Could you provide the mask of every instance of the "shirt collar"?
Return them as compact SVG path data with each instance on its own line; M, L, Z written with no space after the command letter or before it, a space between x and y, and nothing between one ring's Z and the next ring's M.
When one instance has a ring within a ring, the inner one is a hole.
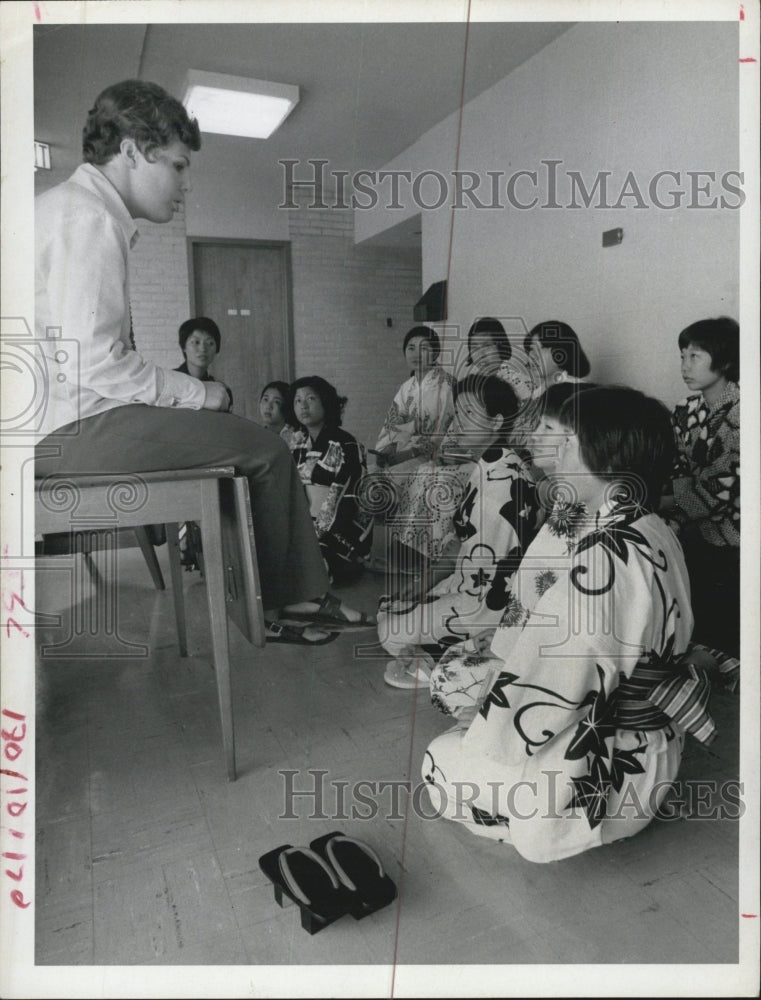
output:
M728 381L721 395L713 407L708 407L712 414L729 405L733 405L739 401L739 386L735 382Z
M116 188L101 171L91 164L86 163L79 166L71 177L73 182L96 194L102 199L110 213L121 227L130 249L134 247L139 235L134 219L132 218Z

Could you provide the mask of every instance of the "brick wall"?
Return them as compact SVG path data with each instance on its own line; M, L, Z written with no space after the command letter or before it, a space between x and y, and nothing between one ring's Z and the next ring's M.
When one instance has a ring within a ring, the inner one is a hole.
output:
M184 360L177 341L177 331L180 323L190 316L185 217L181 210L169 224L155 224L142 220L138 220L139 240L130 255L130 294L134 332L138 349L145 358L165 367L175 368Z
M421 254L392 248L355 246L353 212L349 209L309 209L313 196L309 192L295 198L300 208L288 210L292 261L295 376L318 374L334 384L341 395L350 397L344 416L344 427L372 448L395 391L407 375L401 348L403 337L412 324L412 308L421 294Z
M295 377L317 373L332 382L341 394L349 397L343 425L371 448L395 391L407 375L401 350L402 338L412 324L412 307L421 294L420 253L388 248L355 246L352 210L306 208L313 198L307 194L300 208L289 211L289 229L291 238ZM185 218L181 211L166 225L139 221L140 237L130 259L133 323L137 344L143 356L165 367L175 367L183 360L177 344L177 327L190 315Z

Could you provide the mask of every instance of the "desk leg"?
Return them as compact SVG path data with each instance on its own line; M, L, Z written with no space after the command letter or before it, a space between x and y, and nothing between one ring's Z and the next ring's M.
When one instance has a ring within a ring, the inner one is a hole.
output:
M146 526L139 526L134 528L135 535L142 552L155 587L158 591L166 589L163 577L153 544L150 539Z
M230 666L223 551L220 509L219 484L217 480L205 480L202 485L202 515L201 528L205 558L205 574L211 629L213 652L217 682L224 748L229 781L235 781L236 771Z
M170 567L179 651L182 657L187 657L187 637L182 567L179 536L179 525L175 523L166 523L166 527L168 551Z

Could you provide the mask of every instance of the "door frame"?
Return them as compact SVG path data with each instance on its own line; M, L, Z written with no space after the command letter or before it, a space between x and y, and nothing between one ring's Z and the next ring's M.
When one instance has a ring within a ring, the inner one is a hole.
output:
M245 248L251 247L276 249L280 251L282 257L285 290L283 307L284 355L286 367L285 381L292 382L295 363L293 320L293 292L291 250L290 241L226 238L222 237L188 236L186 238L189 279L190 306L192 315L196 315L196 277L194 263L194 248L198 245L221 245Z

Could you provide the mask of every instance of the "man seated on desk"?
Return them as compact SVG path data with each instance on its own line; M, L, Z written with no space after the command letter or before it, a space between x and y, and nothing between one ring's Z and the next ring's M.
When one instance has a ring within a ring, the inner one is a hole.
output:
M125 473L232 465L249 480L264 606L273 620L277 608L331 627L363 623L363 616L326 593L327 577L298 474L284 441L251 422L230 413L226 386L163 368L144 359L135 348L129 299L128 254L138 238L136 218L165 224L180 210L190 186L190 155L201 147L199 128L179 102L155 84L130 79L105 89L90 111L83 132L83 163L67 181L40 196L36 203L36 336L46 357L49 375L47 405L41 422L36 461L36 473ZM285 631L273 622L268 630L268 639L312 644L326 641L331 632L311 626ZM57 336L77 343L79 351L63 350Z

